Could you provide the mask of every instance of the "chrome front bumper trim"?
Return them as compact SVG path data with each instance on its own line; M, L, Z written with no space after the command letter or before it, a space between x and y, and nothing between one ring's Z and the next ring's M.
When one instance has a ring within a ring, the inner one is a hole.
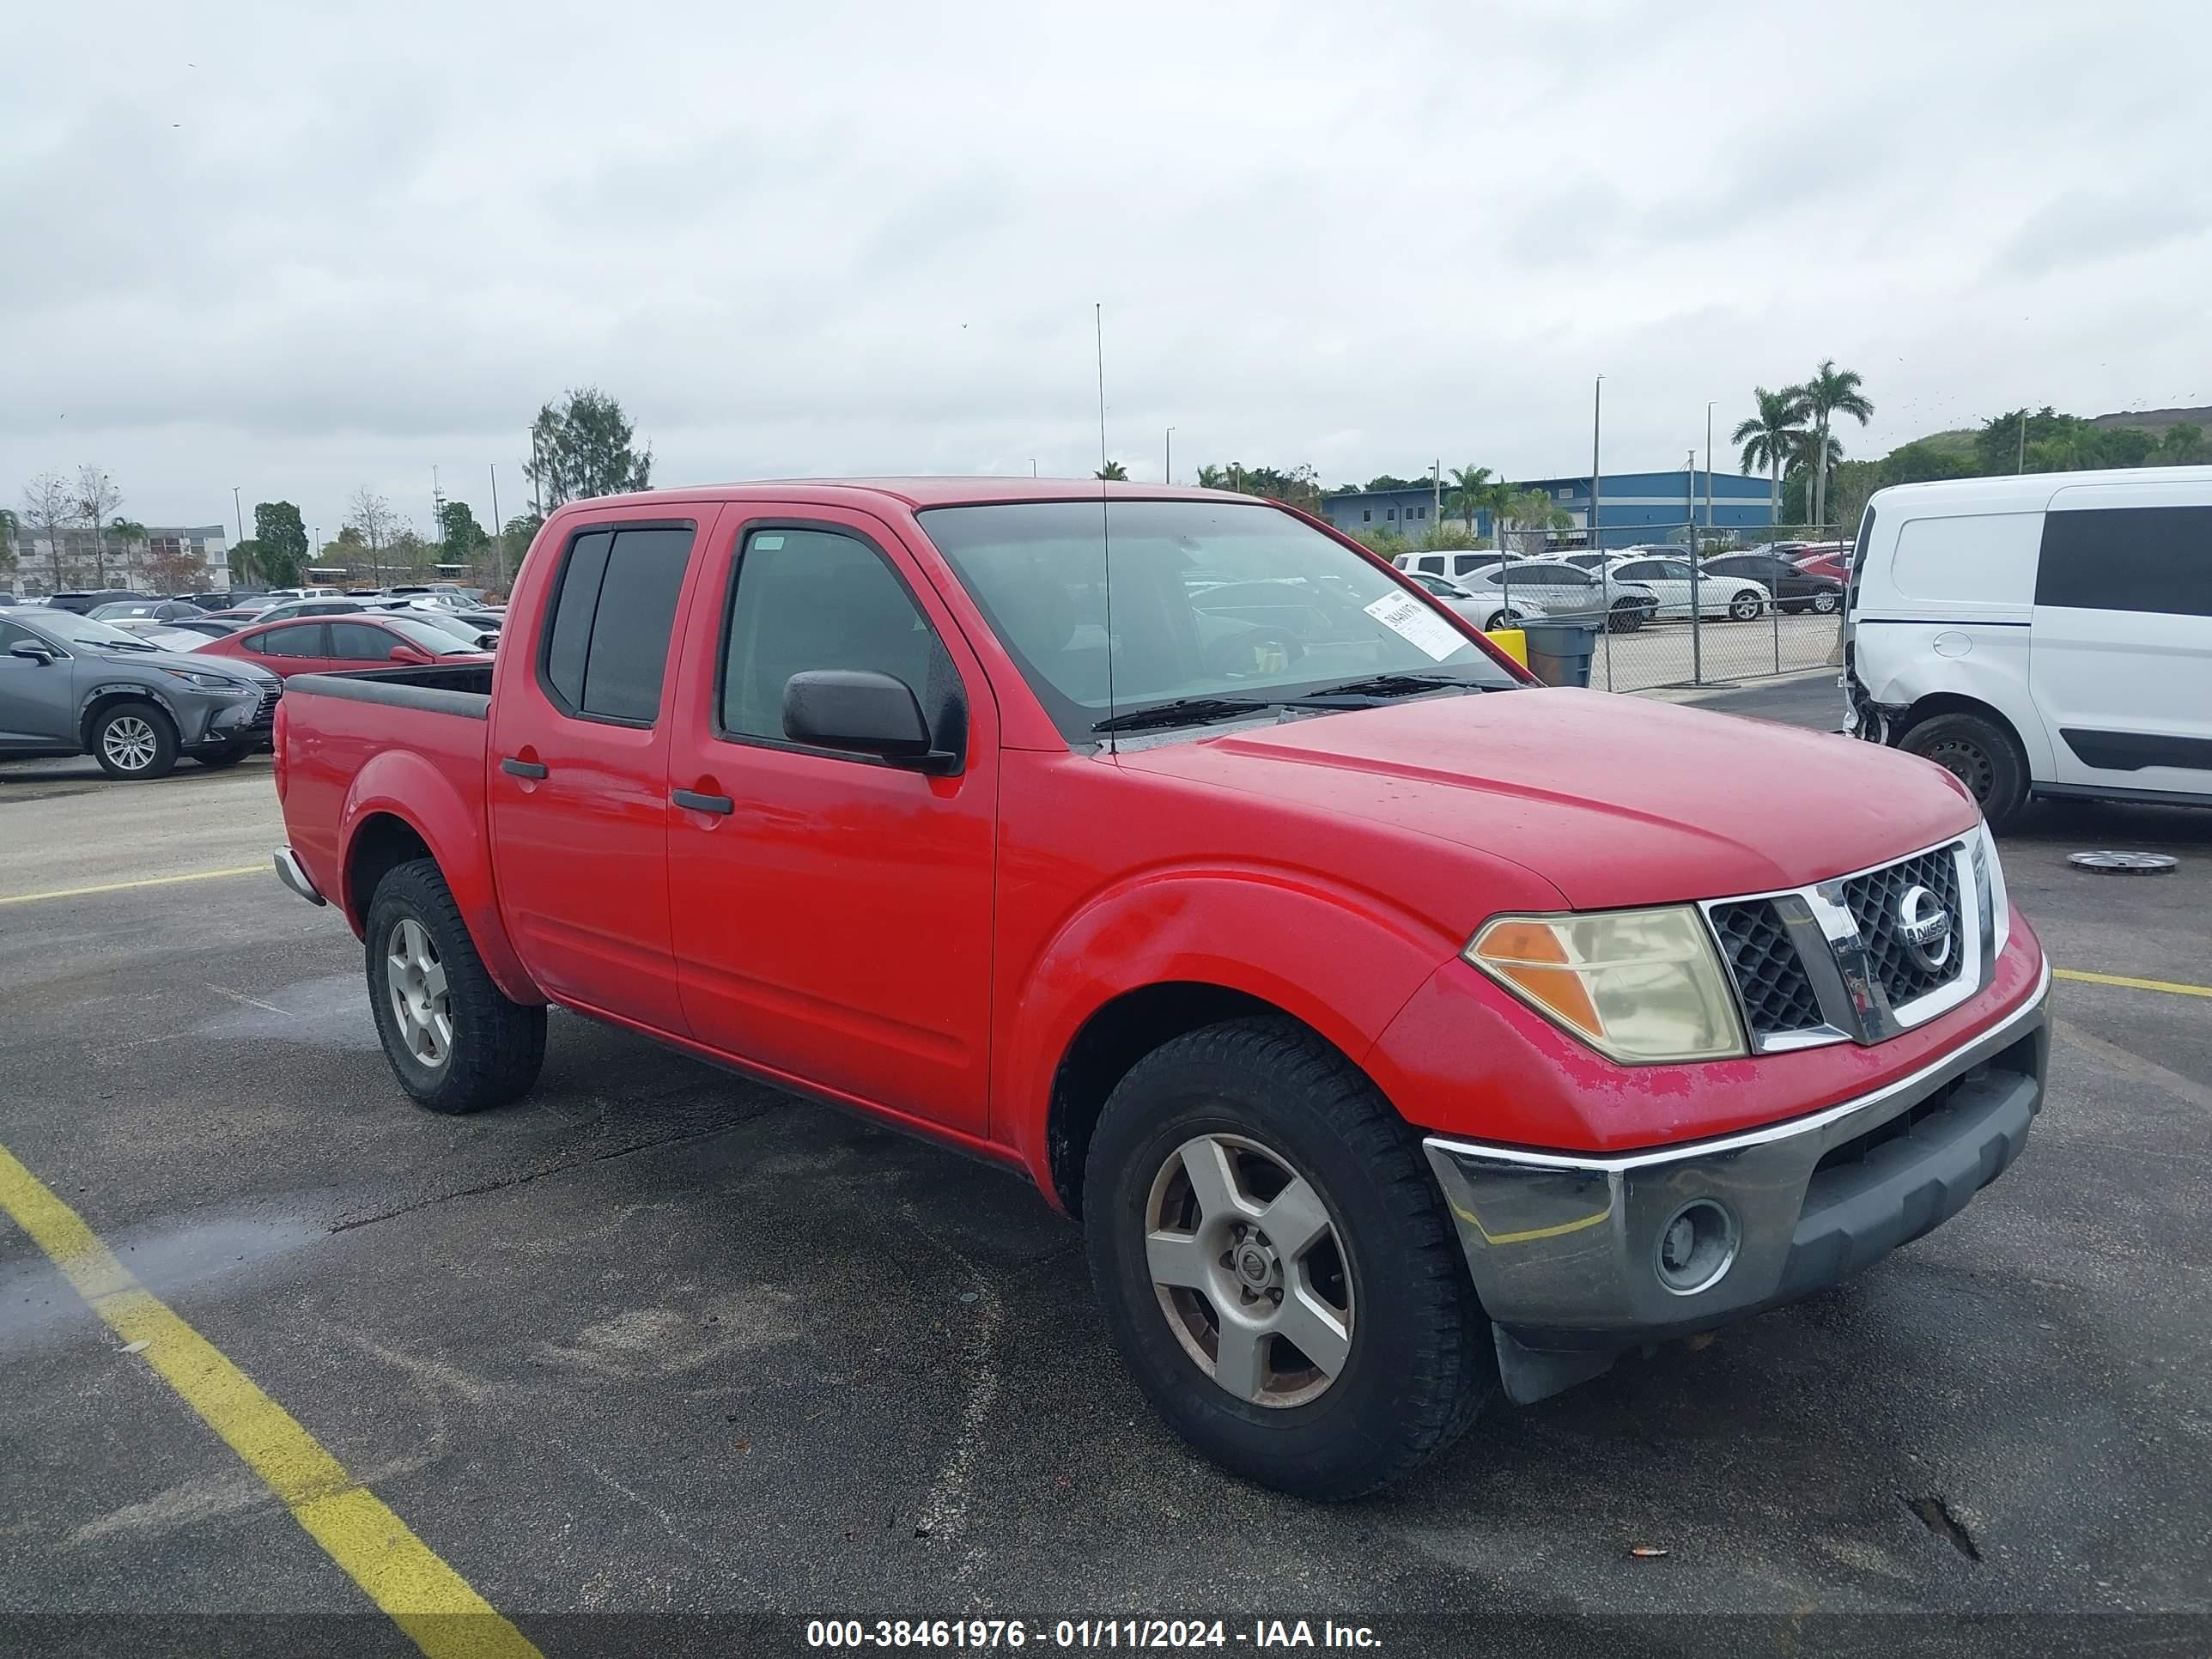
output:
M316 906L323 906L328 902L317 890L290 848L285 847L276 850L273 856L276 873L282 883L298 896Z
M1911 1074L1866 1095L1784 1123L1696 1143L1614 1156L1544 1152L1429 1136L1424 1146L1451 1212L1476 1288L1492 1320L1527 1348L1611 1351L1718 1324L1802 1296L1855 1270L1948 1218L2016 1157L2042 1099L2048 1051L2048 963L2030 997L1997 1024ZM1701 1200L1721 1206L1735 1225L1735 1255L1727 1272L1688 1294L1668 1288L1656 1267L1668 1219ZM1910 1124L1854 1152L1854 1142L1922 1108ZM1844 1154L1825 1169L1821 1160L1841 1147Z

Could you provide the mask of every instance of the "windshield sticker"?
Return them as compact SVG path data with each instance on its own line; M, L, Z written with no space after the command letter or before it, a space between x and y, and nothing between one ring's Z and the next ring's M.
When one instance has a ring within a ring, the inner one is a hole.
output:
M1412 594L1399 590L1364 607L1366 613L1393 630L1436 661L1443 662L1468 643L1443 617Z
M780 550L784 545L784 536L779 535L757 534L752 540L753 548L759 550Z

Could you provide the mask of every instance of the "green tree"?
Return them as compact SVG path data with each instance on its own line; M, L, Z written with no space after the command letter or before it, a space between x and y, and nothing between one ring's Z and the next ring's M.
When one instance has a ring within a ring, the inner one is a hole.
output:
M1804 405L1790 387L1778 392L1759 386L1754 390L1757 414L1741 422L1731 434L1730 443L1741 447L1741 471L1747 477L1755 467L1767 471L1770 479L1770 501L1772 518L1778 523L1782 507L1783 475L1789 460L1791 444L1802 428L1806 413Z
M1492 477L1474 492L1473 505L1477 510L1489 514L1491 526L1491 544L1496 550L1510 551L1503 538L1510 515L1519 493L1516 487L1504 478Z
M1223 467L1210 465L1199 466L1195 478L1199 487L1218 489L1228 488L1229 474Z
M533 459L524 465L525 473L537 487L538 504L547 512L569 501L648 489L653 455L649 445L641 453L634 448L635 428L617 400L594 387L569 390L560 403L544 404L532 427Z
M1093 477L1101 481L1127 481L1128 477L1127 470L1123 464L1116 460L1109 460L1101 468L1094 471Z
M1536 489L1517 489L1507 484L1500 514L1492 520L1497 530L1496 546L1510 553L1514 550L1504 538L1507 534L1551 531L1566 528L1574 523L1572 515L1559 507L1547 492ZM1531 550L1524 546L1521 550L1525 557Z
M1972 459L1954 452L1917 439L1893 450L1876 465L1880 469L1879 488L1896 484L1976 476L1977 469ZM1852 519L1844 518L1838 522L1850 523Z
M44 540L49 551L50 592L61 592L76 585L82 579L75 565L68 542L69 527L77 511L77 501L71 484L61 473L50 470L33 477L23 487L21 526L31 541Z
M1813 522L1826 524L1826 486L1832 454L1839 457L1842 450L1831 435L1835 416L1848 415L1865 426L1875 409L1862 392L1863 379L1856 371L1837 369L1833 359L1823 359L1813 377L1802 385L1785 389L1785 393L1801 402L1820 440L1814 450Z
M257 538L249 538L232 544L228 550L228 562L233 589L240 589L253 586L289 586L296 584L272 584L262 573L262 550Z
M1447 509L1462 517L1468 535L1471 538L1474 535L1476 514L1484 504L1483 493L1493 474L1488 467L1467 465L1454 468L1450 475L1452 488L1446 499Z
M489 537L474 516L472 510L465 501L453 501L446 502L438 509L445 563L471 564L481 550L489 546Z
M2190 422L2178 422L2167 428L2160 443L2160 459L2172 464L2191 464L2204 461L2208 454L2203 428Z
M499 555L501 566L510 578L517 572L544 520L537 514L521 514L510 519L502 528L500 538Z
M254 564L260 580L270 586L293 586L300 585L308 557L308 537L299 507L288 501L257 503L255 509Z

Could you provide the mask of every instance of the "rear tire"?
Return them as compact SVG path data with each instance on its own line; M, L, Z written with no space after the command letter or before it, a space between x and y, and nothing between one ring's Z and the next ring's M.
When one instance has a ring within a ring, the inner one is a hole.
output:
M369 904L365 931L365 966L378 1034L400 1085L418 1104L443 1114L469 1113L511 1103L531 1089L542 1067L546 1035L546 1008L513 1002L491 981L434 860L423 858L396 866L380 882Z
M1960 712L1937 714L1911 726L1899 741L1899 748L1945 767L1973 793L1992 830L2002 831L2017 818L2028 796L2028 767L2016 739L1997 722L1979 714Z
M109 776L131 781L149 781L165 776L174 769L179 751L177 730L167 714L152 702L135 700L114 703L100 713L90 731L90 751Z
M1755 621L1765 613L1765 603L1754 592L1744 591L1735 594L1729 603L1728 614L1731 619L1740 622Z
M1152 1407L1197 1450L1240 1476L1311 1499L1345 1500L1376 1491L1435 1456L1463 1432L1497 1386L1494 1346L1438 1188L1412 1132L1364 1074L1304 1028L1281 1018L1257 1018L1206 1027L1170 1041L1137 1063L1109 1097L1087 1156L1083 1218L1091 1270L1111 1335Z
M1647 619L1645 607L1639 600L1624 598L1613 602L1607 612L1607 630L1614 633L1628 633L1639 630Z

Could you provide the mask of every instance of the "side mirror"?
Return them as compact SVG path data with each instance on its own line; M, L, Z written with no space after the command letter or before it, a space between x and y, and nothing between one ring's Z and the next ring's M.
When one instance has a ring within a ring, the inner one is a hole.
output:
M863 671L808 671L792 676L786 684L783 703L784 733L793 741L823 748L855 751L925 771L950 771L958 764L956 755L933 750L928 728L915 696L905 683L888 674Z
M10 648L10 654L15 657L31 660L42 666L50 665L57 659L53 652L40 641L26 640L15 642Z
M415 665L428 664L431 659L428 655L416 647L404 644L392 647L388 658L393 662Z

